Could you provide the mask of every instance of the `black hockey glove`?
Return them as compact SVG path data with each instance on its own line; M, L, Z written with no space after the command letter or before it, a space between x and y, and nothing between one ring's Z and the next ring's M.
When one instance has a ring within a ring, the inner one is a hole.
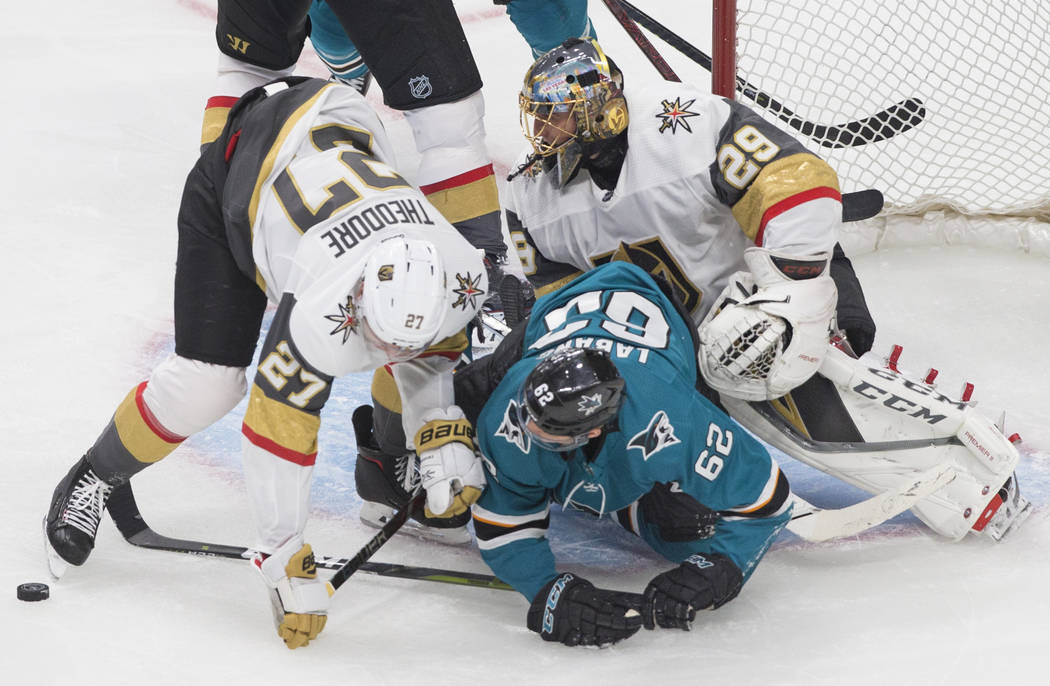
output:
M726 603L737 595L743 583L742 573L732 561L720 554L703 555L695 554L675 568L658 575L650 581L644 592L643 618L646 629L652 629L656 626L689 630L698 610L715 609Z
M668 483L657 483L649 492L639 499L639 507L646 521L658 527L659 534L662 539L669 542L685 542L709 538L715 533L715 525L719 518L718 514L701 504L693 497L674 488L678 484Z
M641 606L641 595L595 588L590 582L566 572L545 585L532 601L527 616L527 627L548 641L557 641L569 646L607 646L630 637L642 627L642 620L639 610Z

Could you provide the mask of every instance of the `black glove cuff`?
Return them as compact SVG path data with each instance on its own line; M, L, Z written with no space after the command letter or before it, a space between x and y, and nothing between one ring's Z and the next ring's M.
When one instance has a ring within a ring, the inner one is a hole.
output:
M590 582L570 573L564 573L548 582L537 594L532 601L527 616L527 628L540 634L542 639L552 641L562 641L562 636L557 633L556 614L560 600L568 596L569 590L578 587L584 588L594 586Z

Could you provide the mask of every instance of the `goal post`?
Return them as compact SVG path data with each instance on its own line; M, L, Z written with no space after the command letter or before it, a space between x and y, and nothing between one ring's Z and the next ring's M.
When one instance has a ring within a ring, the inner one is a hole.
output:
M883 192L887 204L881 216L868 225L863 241L881 241L895 226L919 216L940 241L1005 245L1050 255L1050 70L1050 4L1037 0L1019 0L1008 5L980 0L900 0L892 3L863 0L713 0L712 91L725 95L737 90L737 97L828 161L838 172L843 192L875 187ZM868 131L835 142L786 124L770 104L741 97L740 82L780 100L802 119L818 123L816 134L836 130L841 123L864 121L875 127L888 122L890 136L864 138ZM908 125L895 128L896 119L911 117ZM918 102L922 116L913 116ZM888 115L865 120L880 112Z

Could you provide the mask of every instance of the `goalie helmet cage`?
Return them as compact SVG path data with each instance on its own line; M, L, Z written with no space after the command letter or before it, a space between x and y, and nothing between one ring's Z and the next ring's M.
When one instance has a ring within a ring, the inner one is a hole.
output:
M961 244L1015 248L1050 256L1050 30L1050 5L1040 0L1020 0L1007 6L982 0L906 0L899 2L871 2L867 0L713 0L712 91L732 98L741 80L771 95L809 121L830 125L859 120L909 99L920 99L927 114L917 126L881 141L832 148L783 124L769 105L739 98L825 159L838 171L843 192L875 187L883 192L887 204L879 218L847 227L842 240L847 249L861 252L889 245L922 243Z

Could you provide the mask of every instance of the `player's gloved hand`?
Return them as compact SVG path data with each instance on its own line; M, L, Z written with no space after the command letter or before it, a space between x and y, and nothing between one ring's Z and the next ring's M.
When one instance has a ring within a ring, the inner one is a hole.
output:
M641 597L637 594L598 589L590 582L565 572L545 585L532 601L527 616L527 628L536 632L545 640L560 642L569 646L607 646L630 637L642 627L642 619L639 612Z
M318 636L325 624L327 608L334 589L330 584L317 578L314 556L310 545L304 543L301 535L295 535L269 556L257 555L252 562L262 575L269 590L278 634L290 650L305 645Z
M685 542L709 538L714 535L716 525L720 518L718 514L705 506L691 496L676 488L678 483L657 483L650 491L639 499L639 507L645 520L657 526L661 539L671 542Z
M474 449L474 430L458 406L450 406L447 410L433 409L423 415L424 423L415 436L415 447L420 459L419 468L422 485L427 493L425 515L429 517L451 517L465 511L479 498L486 483L483 466Z
M676 568L660 574L651 580L643 593L644 601L642 612L645 628L652 629L656 627L690 630L698 610L716 609L737 595L743 583L743 577L739 569L731 560L719 554L704 556L695 553Z

